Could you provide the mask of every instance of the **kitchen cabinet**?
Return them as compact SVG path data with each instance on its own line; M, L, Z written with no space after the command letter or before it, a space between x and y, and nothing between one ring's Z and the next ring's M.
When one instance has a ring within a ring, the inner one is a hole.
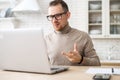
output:
M88 0L88 26L87 31L88 29L87 33L88 32L92 38L120 38L120 0Z

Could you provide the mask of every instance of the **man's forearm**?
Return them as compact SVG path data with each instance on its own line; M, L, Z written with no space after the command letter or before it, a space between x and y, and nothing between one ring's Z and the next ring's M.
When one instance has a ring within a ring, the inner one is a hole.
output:
M83 60L80 65L89 66L100 66L101 65L99 60L98 56L94 56L96 57L83 57Z

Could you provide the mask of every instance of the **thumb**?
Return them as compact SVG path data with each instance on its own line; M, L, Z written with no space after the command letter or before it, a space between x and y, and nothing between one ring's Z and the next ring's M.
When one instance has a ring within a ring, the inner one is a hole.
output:
M77 43L74 43L74 51L78 51L77 47Z

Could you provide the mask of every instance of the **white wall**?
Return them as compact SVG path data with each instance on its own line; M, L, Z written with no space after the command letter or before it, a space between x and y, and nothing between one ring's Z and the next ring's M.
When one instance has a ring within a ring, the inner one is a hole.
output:
M41 14L35 13L37 14L30 14L32 13L26 14L28 13L24 14L26 13L17 13L19 14L16 13L17 20L18 18L21 22L22 23L18 26L20 27L34 27L38 26L37 27L42 25L46 31L53 29L51 24L48 20L47 22L46 15L47 17L47 11L48 5L51 0L38 0L40 8L41 8L42 13ZM82 1L78 0L65 0L68 4L71 14L71 16L69 20L70 25L75 28L86 31L87 25L86 21L88 20L87 18L87 13L86 14L84 14L86 10L87 11L87 7L84 7L84 5L88 5L86 3L87 0L80 0ZM86 15L85 17L84 15L85 15Z
M52 1L50 0L39 0L40 8L42 9L42 13L41 14L37 13L16 13L15 15L19 23L14 27L21 28L38 27L43 27L45 31L45 35L46 34L52 31L53 29L51 23L48 21L47 21L46 17L47 13L47 9L49 1ZM78 29L86 31L87 27L87 20L88 22L87 16L88 18L87 14L88 14L86 9L88 9L87 6L87 0L64 0L67 2L71 12L71 17L69 21L71 26ZM93 39L94 46L96 50L96 51L99 56L101 60L107 60L108 56L109 53L113 53L111 55L111 59L114 60L120 60L120 39ZM85 4L86 6L86 7L84 6Z

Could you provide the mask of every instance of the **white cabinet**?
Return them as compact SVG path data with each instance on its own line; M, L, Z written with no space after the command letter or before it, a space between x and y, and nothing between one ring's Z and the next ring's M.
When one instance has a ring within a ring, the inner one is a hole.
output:
M88 0L88 29L87 27L88 32L92 38L120 38L120 0Z
M110 27L109 28L110 32L109 32L111 37L120 37L120 0L110 0L109 5L110 5L109 8L109 14L110 18L109 16L109 22L108 20Z
M102 8L103 4L102 0L89 0L88 3L88 32L91 36L92 37L102 37L102 35L104 32L103 33L104 27L103 28L104 23L103 25L104 21L103 20L105 19L102 18L103 14L103 6Z

